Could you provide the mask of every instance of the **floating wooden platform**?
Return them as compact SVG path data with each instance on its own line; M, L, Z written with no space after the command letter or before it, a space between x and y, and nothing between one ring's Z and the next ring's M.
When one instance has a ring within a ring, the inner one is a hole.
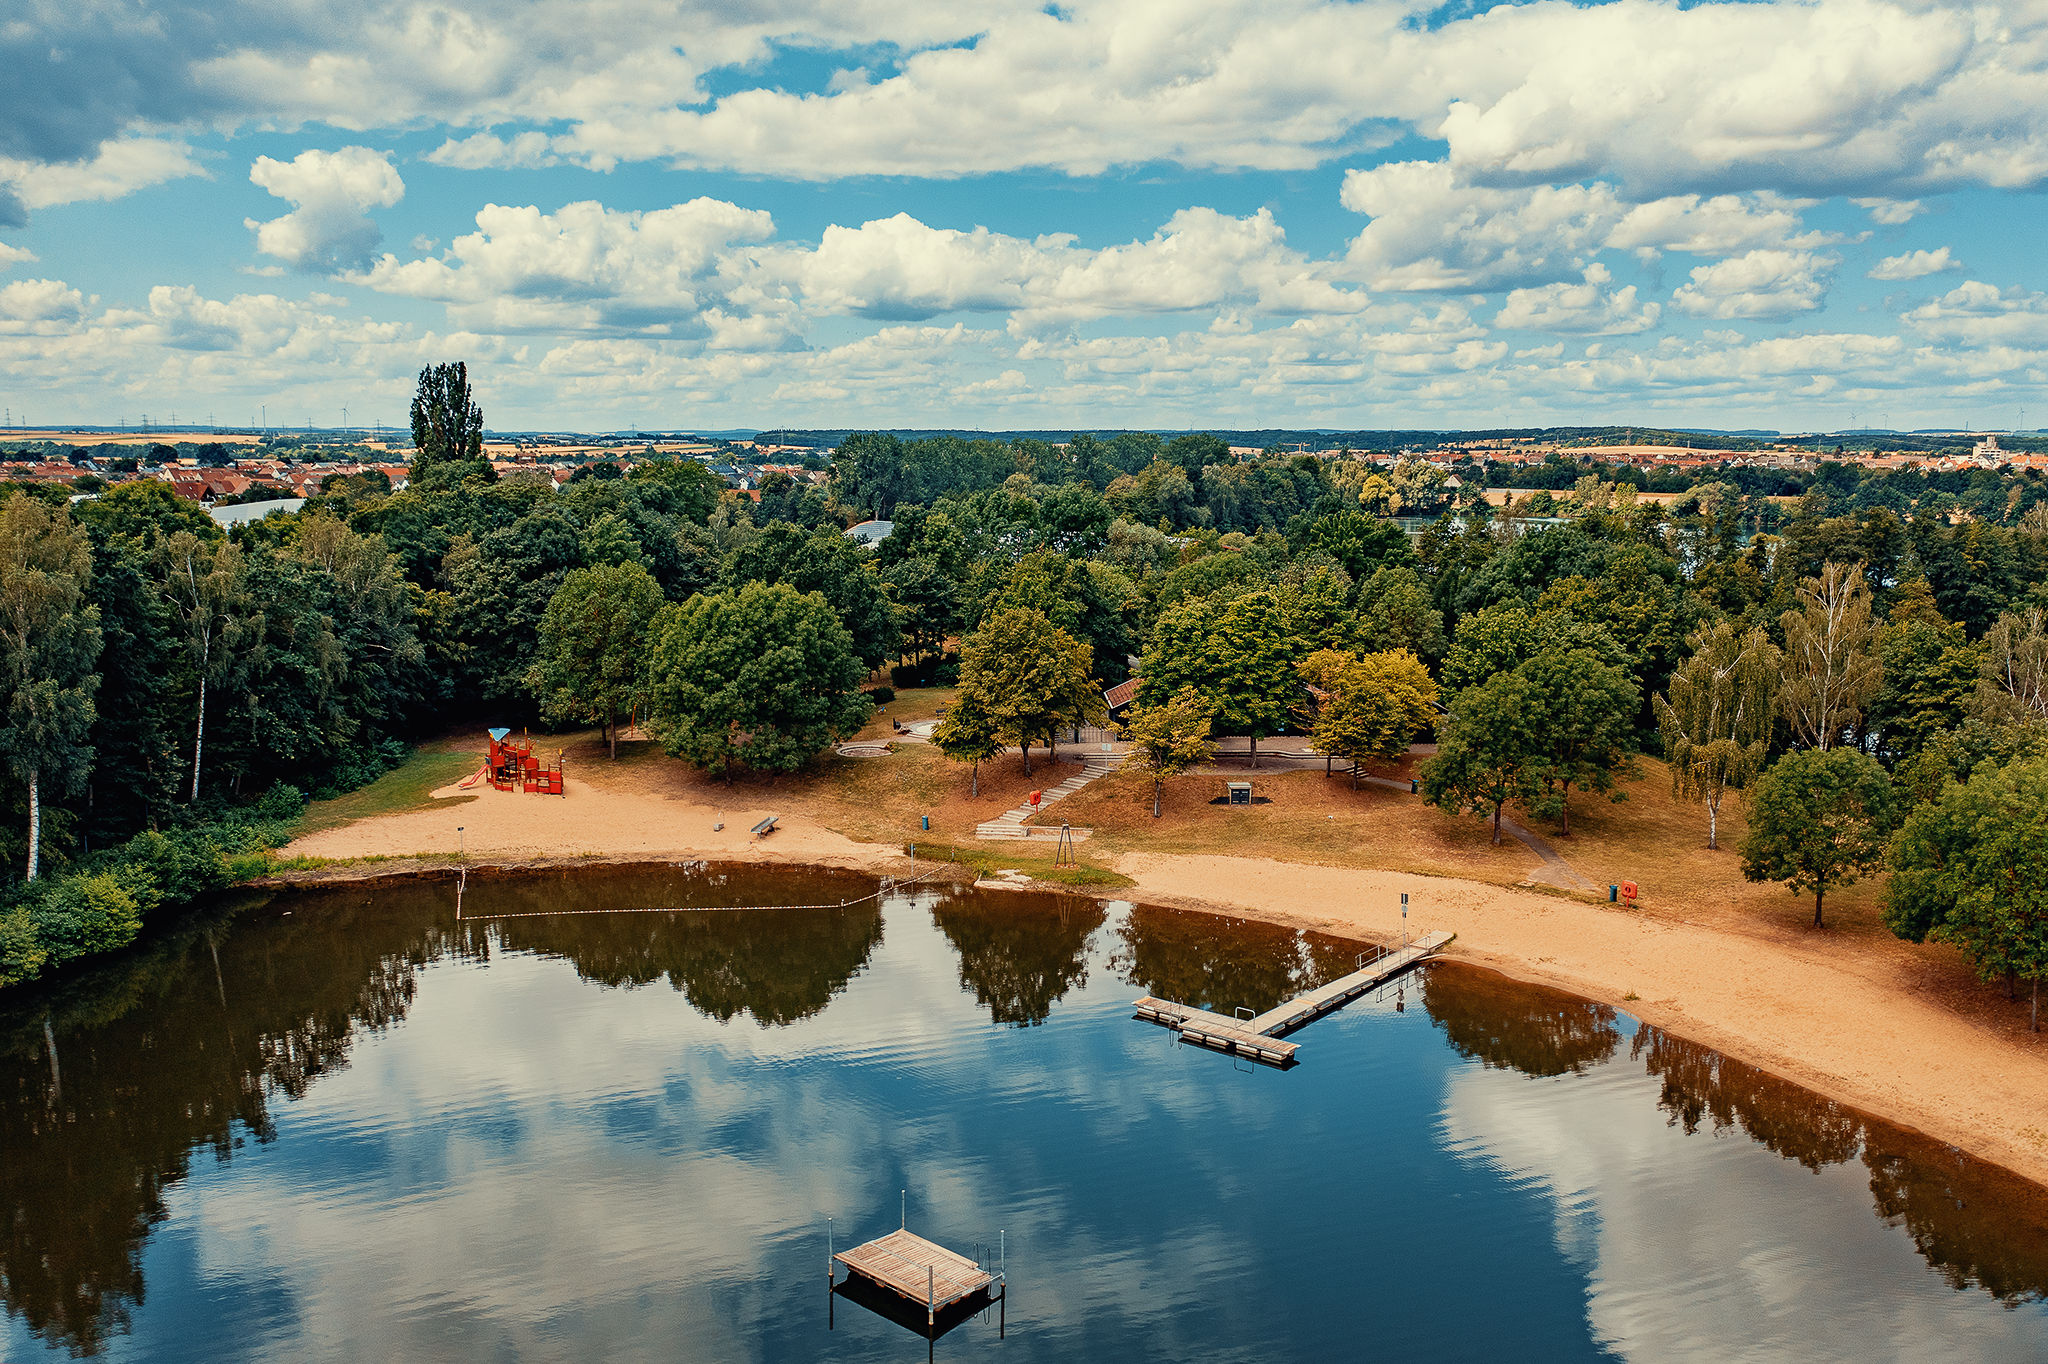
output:
M1405 947L1386 951L1356 971L1253 1017L1231 1017L1149 996L1134 1002L1135 1017L1179 1031L1182 1040L1281 1067L1294 1063L1299 1047L1280 1038L1409 970L1448 944L1456 935L1437 931L1416 940Z
M852 1274L925 1307L928 1319L949 1306L979 1294L994 1296L1000 1280L974 1261L907 1231L900 1230L832 1256Z

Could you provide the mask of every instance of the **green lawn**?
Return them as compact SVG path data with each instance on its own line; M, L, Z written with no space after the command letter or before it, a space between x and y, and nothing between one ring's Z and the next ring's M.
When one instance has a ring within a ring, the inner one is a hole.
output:
M310 804L296 831L300 837L362 819L426 808L431 804L460 804L476 799L475 795L454 796L442 802L431 802L429 793L471 774L481 762L481 750L468 744L452 749L439 744L416 748L405 761L367 786L334 799Z

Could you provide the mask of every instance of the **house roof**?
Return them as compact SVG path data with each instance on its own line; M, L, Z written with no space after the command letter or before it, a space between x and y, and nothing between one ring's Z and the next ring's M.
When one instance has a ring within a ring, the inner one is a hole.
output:
M1131 703L1134 699L1142 679L1136 676L1103 692L1105 703L1112 710L1119 709Z

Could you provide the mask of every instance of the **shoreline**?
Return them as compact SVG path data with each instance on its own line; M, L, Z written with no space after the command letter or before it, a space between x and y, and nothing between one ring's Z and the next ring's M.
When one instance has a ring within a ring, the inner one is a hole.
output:
M1856 968L1867 963L1738 936L1714 928L1455 878L1214 855L1182 856L1132 853L1114 865L1133 885L1097 890L1043 881L979 881L984 888L1029 888L1096 899L1122 899L1377 942L1400 937L1399 891L1415 901L1410 932L1447 928L1459 935L1441 957L1604 1004L1900 1128L1948 1145L2048 1189L2048 1049L2020 1047L1986 1032L1896 980L1872 978ZM911 858L892 846L859 842L816 829L839 847L820 847L816 837L794 839L786 851L761 843L563 856L507 856L481 850L461 864L443 854L349 860L257 878L243 888L259 890L441 878L462 867L495 878L588 868L629 869L695 861L861 871L935 870L947 864ZM1346 906L1333 912L1302 909L1308 903Z

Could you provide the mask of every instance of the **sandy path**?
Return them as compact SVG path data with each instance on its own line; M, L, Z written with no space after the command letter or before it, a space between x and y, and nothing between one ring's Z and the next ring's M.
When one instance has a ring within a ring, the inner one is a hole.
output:
M842 865L878 865L899 859L898 849L852 840L801 816L738 804L723 808L664 795L592 785L572 777L565 779L566 798L487 788L471 793L448 786L432 794L447 802L427 810L378 817L308 835L287 846L282 855L343 859L373 856L453 855L460 843L470 857L529 858L598 857L619 860L673 856L751 857ZM751 836L752 825L769 814L783 815L777 830L763 841ZM475 800L453 799L475 793Z
M1460 934L1449 955L1619 1005L1633 1014L1846 1102L1965 1148L2048 1185L2048 1042L1999 1038L1927 996L1893 960L1846 951L1825 933L1802 946L1466 881L1228 857L1130 854L1117 867L1136 881L1133 899L1232 912L1384 939L1402 932L1399 892L1411 894L1410 932L1448 929Z

